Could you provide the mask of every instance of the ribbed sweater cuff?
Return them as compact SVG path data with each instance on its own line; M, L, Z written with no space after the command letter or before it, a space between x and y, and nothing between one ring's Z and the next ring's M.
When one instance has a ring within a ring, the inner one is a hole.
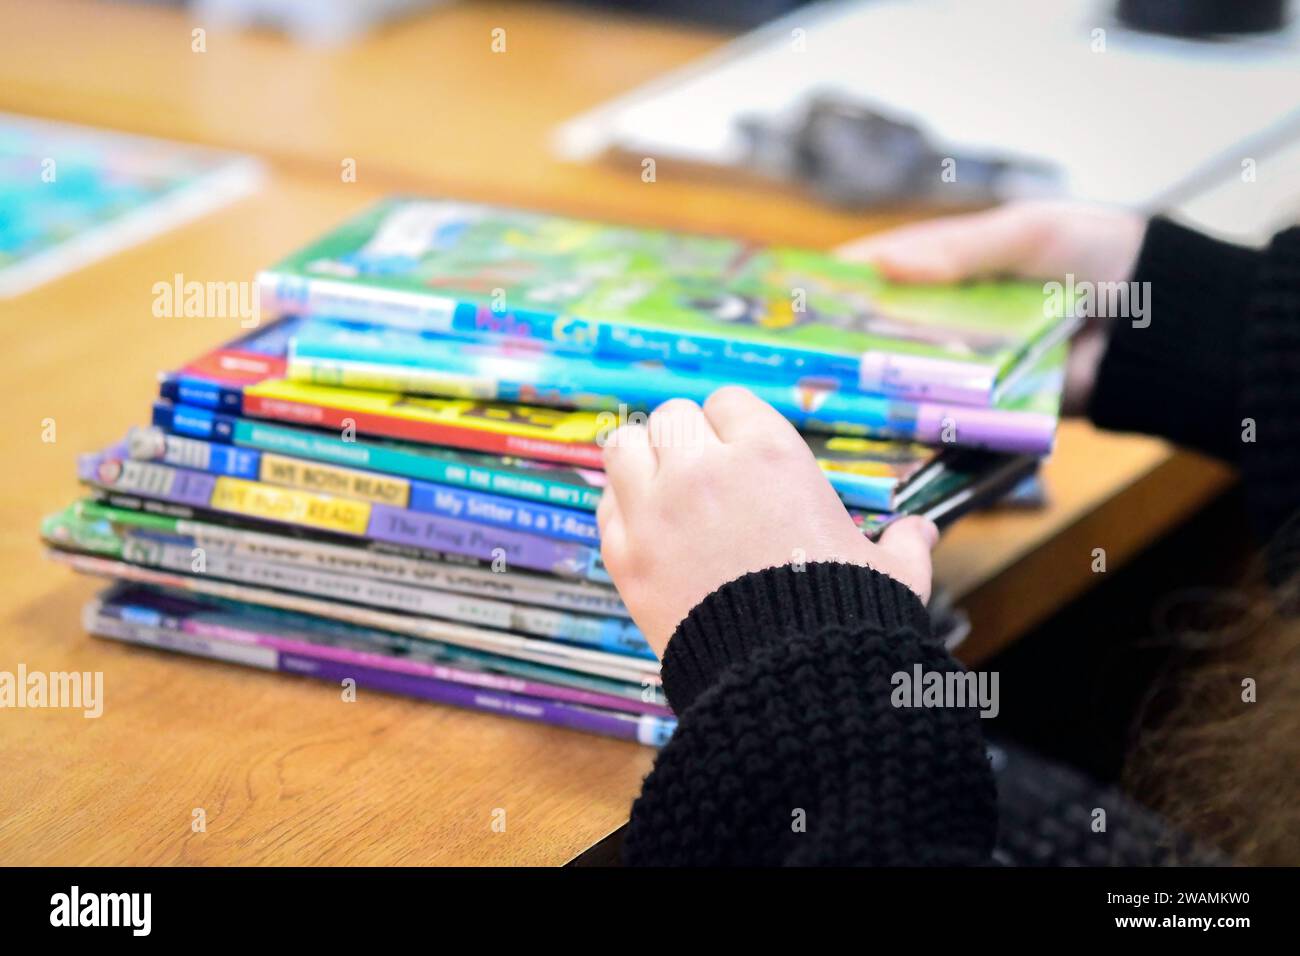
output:
M1102 428L1153 434L1230 459L1240 453L1238 402L1240 391L1238 363L1242 325L1262 257L1260 252L1215 240L1159 217L1150 222L1132 281L1148 284L1146 327L1134 327L1132 317L1115 318L1088 409L1089 417Z
M880 633L909 628L923 638L929 638L929 620L924 605L913 591L890 577L863 566L841 563L810 563L801 572L789 565L749 573L722 586L699 603L678 627L666 649L662 664L663 687L671 705L680 714L732 664L747 658L761 648L831 624Z

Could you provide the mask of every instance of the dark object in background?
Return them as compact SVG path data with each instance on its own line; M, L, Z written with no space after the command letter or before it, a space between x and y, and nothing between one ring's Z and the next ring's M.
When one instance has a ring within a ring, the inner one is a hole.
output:
M1168 822L1112 787L1105 787L1078 771L1045 758L1010 742L994 740L987 746L998 789L998 834L992 862L1002 866L1226 866L1232 862L1225 855L1173 828Z
M742 116L738 127L746 143L746 166L768 177L809 185L824 201L851 208L867 208L920 203L955 208L984 205L1032 195L1055 195L1061 187L1052 167L1026 159L966 154L953 155L937 148L918 125L831 94L814 95L797 117L776 120L759 116Z
M1279 29L1285 24L1287 0L1119 0L1117 14L1122 23L1136 30L1185 37L1201 37L1218 35L1267 32Z
M687 21L732 30L750 30L807 4L810 0L578 0L582 5L621 10L628 13L665 19Z

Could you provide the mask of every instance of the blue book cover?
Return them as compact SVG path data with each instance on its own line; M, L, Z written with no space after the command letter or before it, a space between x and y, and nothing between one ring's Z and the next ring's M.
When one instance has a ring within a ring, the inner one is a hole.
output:
M895 438L1027 454L1041 454L1050 450L1055 431L1059 378L1049 380L1035 394L1006 400L997 408L974 408L927 402L910 402L848 390L819 379L802 380L791 387L766 380L742 380L699 371L685 371L656 362L626 363L550 352L509 344L469 343L435 333L421 333L372 323L316 318L298 325L290 341L286 373L288 379L321 385L577 408L617 415L649 410L678 396L702 402L722 384L743 384L800 428L829 434ZM1043 358L1041 365L1063 368L1063 345Z

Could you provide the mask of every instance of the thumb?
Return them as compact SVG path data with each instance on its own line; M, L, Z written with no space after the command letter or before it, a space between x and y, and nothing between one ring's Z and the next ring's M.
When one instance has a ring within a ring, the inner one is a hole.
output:
M884 530L876 545L891 557L890 566L899 570L893 575L916 592L923 602L928 602L931 593L932 573L931 551L939 540L939 531L935 524L926 517L910 516L895 520Z
M1032 247L1033 235L1026 218L1014 206L969 214L938 218L867 237L840 247L835 251L841 258L872 263L891 281L925 283L943 283L1016 272Z

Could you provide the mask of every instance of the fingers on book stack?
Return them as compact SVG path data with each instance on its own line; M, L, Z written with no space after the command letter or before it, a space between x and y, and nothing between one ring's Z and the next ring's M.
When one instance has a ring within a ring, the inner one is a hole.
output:
M56 561L114 582L84 610L87 630L107 638L660 745L675 729L652 651L626 611L601 563L595 510L602 494L601 443L615 428L674 396L702 400L723 384L744 384L795 423L863 532L876 535L897 515L920 512L943 522L1014 487L1052 446L1070 317L1045 308L1041 288L1002 283L933 288L890 285L871 269L805 250L754 246L723 238L640 229L452 201L397 198L384 201L259 276L263 319L242 337L162 376L149 421L78 463L88 496L44 520L43 535Z

